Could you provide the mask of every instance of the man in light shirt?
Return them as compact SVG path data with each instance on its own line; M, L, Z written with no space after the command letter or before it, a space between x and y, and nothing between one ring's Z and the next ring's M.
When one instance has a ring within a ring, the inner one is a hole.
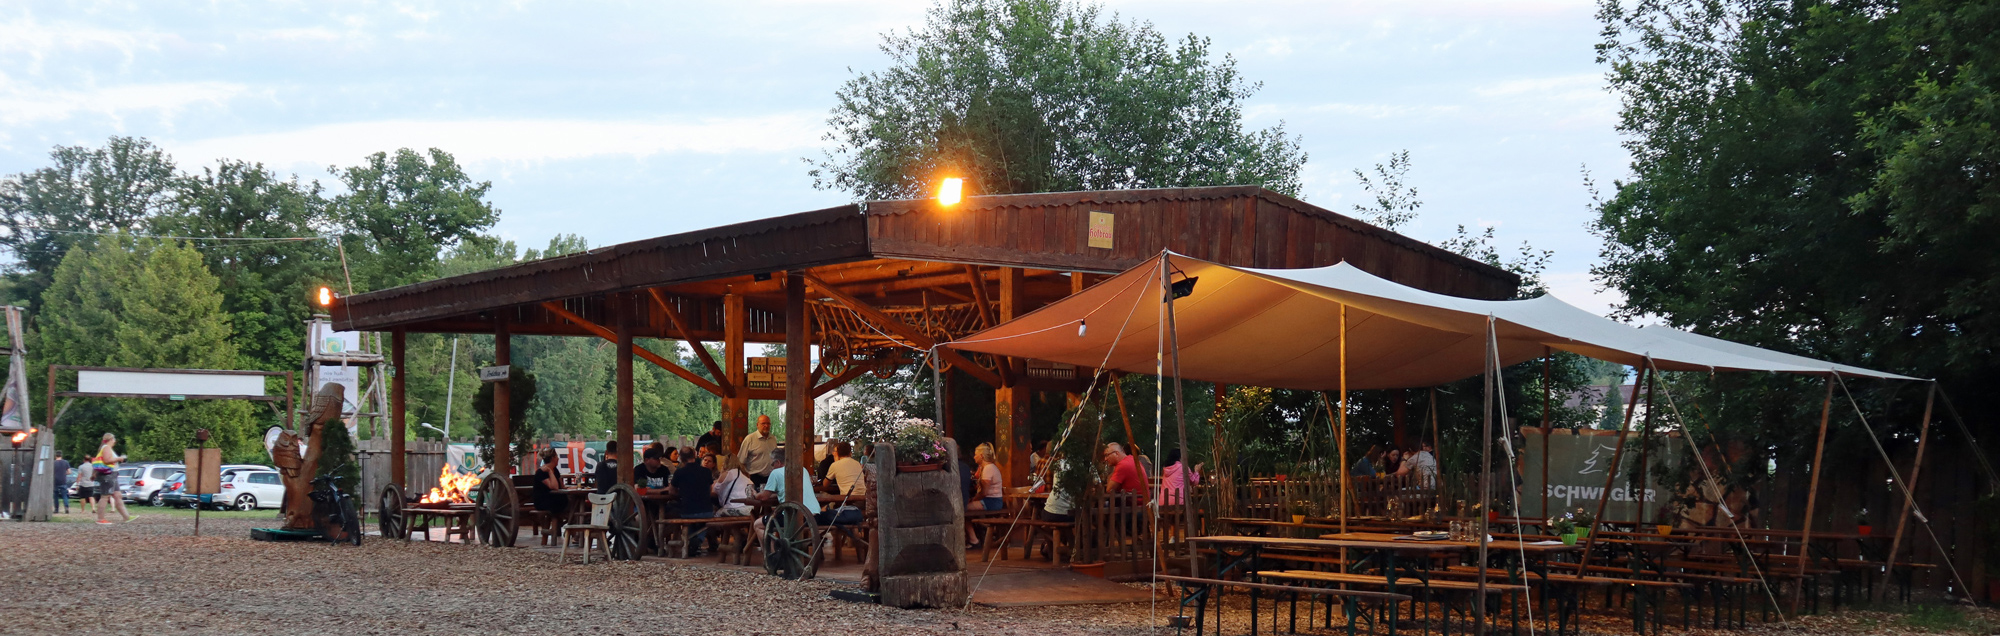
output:
M743 466L743 470L760 489L766 488L767 480L771 473L774 459L777 453L778 441L770 434L771 422L768 415L760 415L757 421L757 429L745 437L739 447L738 458Z
M832 494L859 496L869 494L863 481L864 469L861 463L851 457L852 445L847 441L838 441L833 444L834 461L829 465L824 486L832 488Z

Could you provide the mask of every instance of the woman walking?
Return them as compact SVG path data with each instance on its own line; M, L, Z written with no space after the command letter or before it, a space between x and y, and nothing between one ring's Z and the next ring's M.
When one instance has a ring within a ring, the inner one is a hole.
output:
M105 518L106 509L114 507L124 522L129 522L132 518L127 511L123 501L121 487L116 474L118 466L126 459L115 451L116 438L114 434L107 432L101 438L102 443L93 459L93 469L97 472L99 500L97 512L97 523L102 524L112 523Z

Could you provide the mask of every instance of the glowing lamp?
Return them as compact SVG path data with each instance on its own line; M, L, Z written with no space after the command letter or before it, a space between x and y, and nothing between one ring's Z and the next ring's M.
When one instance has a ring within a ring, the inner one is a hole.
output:
M317 290L317 297L318 303L323 307L330 307L334 297L334 295L330 287L322 286Z
M941 205L950 206L959 203L962 197L963 179L954 177L943 179L939 189L938 198Z
M17 432L12 435L10 441L15 448L19 448L26 440L28 436L28 432Z

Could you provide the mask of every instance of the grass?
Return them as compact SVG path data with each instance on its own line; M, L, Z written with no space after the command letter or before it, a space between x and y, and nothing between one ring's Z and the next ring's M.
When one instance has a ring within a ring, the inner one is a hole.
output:
M1903 623L1908 627L1936 632L1975 632L1984 631L1987 627L1983 621L1976 620L1961 609L1951 606L1926 604L1909 607L1903 618Z
M169 507L154 507L127 503L127 512L135 518L146 517L162 517L194 519L195 510ZM203 510L201 517L208 519L230 518L237 519L277 519L278 513L277 509L262 509L248 512ZM94 522L96 518L94 514L85 512L73 499L70 514L57 513L51 519L60 522ZM115 511L107 513L107 518L116 520L117 516Z

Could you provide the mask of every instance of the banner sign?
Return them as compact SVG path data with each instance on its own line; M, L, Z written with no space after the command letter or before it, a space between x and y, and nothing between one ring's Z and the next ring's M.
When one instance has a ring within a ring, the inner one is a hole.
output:
M1610 489L1606 490L1606 475L1616 454L1619 432L1603 431L1556 429L1548 437L1548 483L1543 485L1543 436L1539 427L1523 427L1521 508L1525 517L1544 518L1580 507L1594 514L1600 501L1609 498L1600 521L1647 521L1657 518L1673 496L1668 486L1660 484L1661 467L1678 464L1685 447L1683 438L1677 433L1654 433L1651 437L1655 445L1645 453L1647 465L1645 489L1633 488L1632 475L1640 460L1640 433L1626 433L1625 451ZM1544 490L1548 496L1548 510L1541 510Z
M262 397L266 395L265 375L253 373L238 374L225 372L166 369L140 370L86 370L78 370L78 393L88 393L127 396L139 395L156 396L178 396Z

